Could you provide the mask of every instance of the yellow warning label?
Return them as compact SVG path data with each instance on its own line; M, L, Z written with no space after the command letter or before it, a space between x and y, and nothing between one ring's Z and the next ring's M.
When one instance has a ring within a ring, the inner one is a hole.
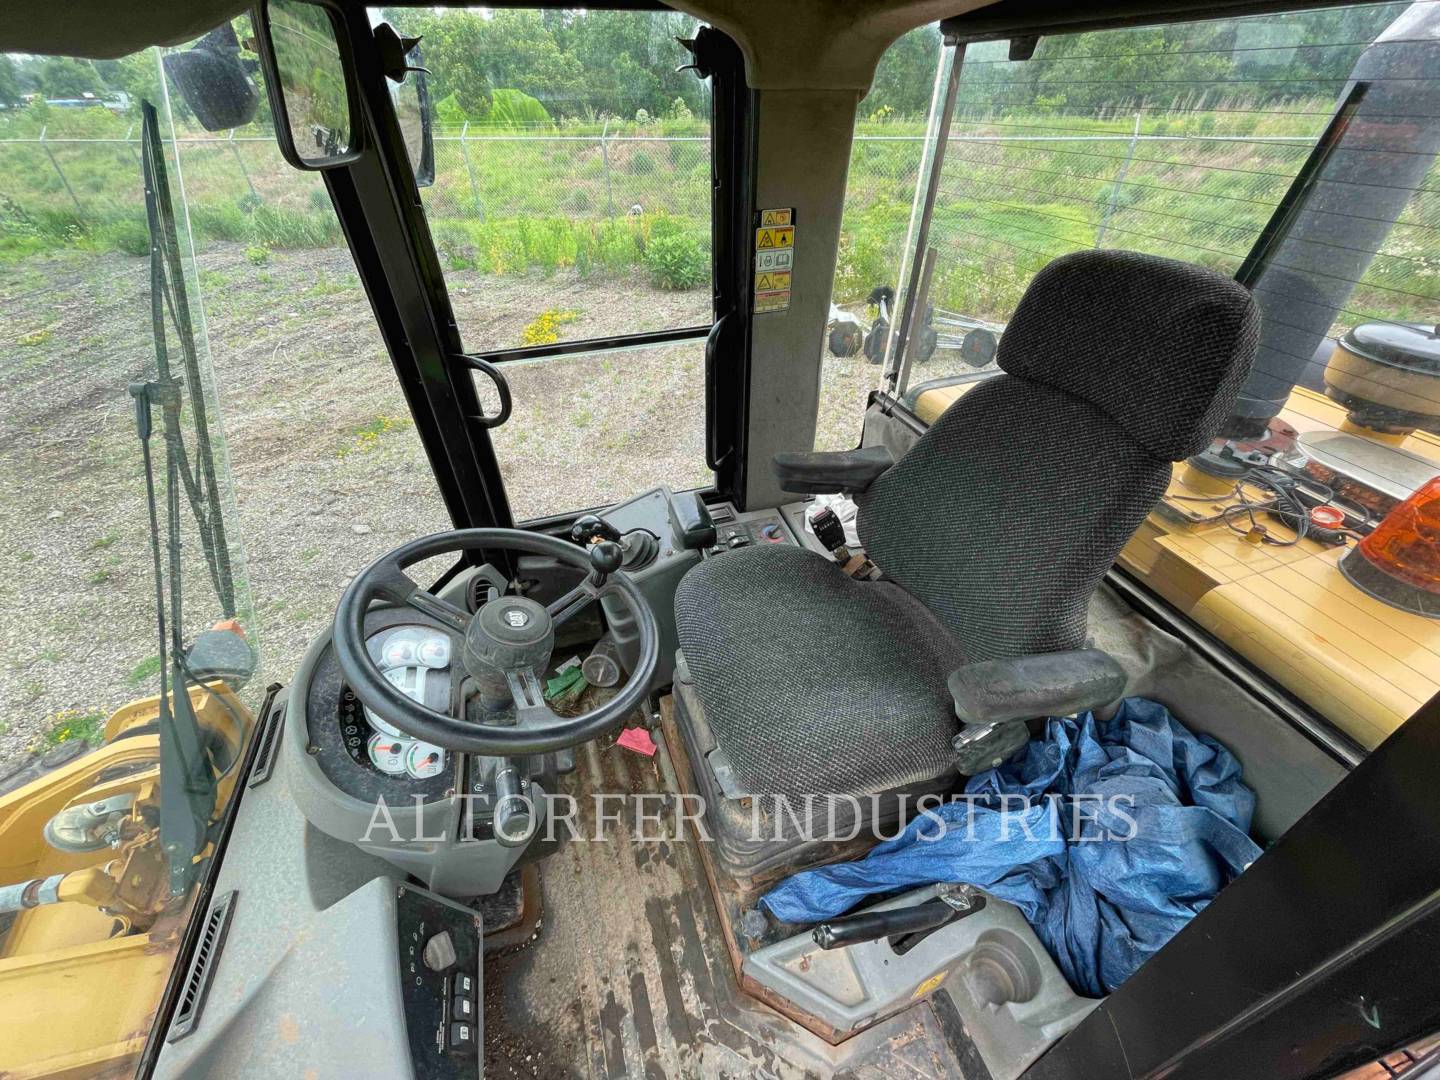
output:
M768 272L760 272L755 275L755 292L761 292L781 290L789 290L791 286L791 273L787 271L772 271Z
M948 972L942 971L921 982L911 996L911 1000L917 999L931 992L937 988L943 983Z
M793 226L793 208L778 208L776 209L762 210L760 225L767 228Z
M792 248L794 243L794 227L779 227L769 228L763 227L756 230L756 250L760 251L781 248Z
M757 313L780 311L788 308L791 294L789 290L781 290L755 294L753 310Z

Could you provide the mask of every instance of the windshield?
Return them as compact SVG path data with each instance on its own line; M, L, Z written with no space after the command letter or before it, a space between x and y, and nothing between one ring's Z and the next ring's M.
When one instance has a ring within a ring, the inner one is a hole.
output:
M196 889L215 864L213 843L272 680L288 680L311 641L329 626L340 591L358 569L399 543L452 526L321 177L289 167L278 146L247 19L190 43L102 62L0 53L0 479L6 494L0 532L0 912L0 1015L50 1018L0 1039L0 1076L133 1070L190 923Z
M467 351L480 352L710 323L710 86L685 67L695 62L681 40L693 38L700 23L678 12L493 9L435 10L374 9L405 36L421 38L434 124L434 182L421 192Z
M224 812L255 716L253 618L233 516L225 442L213 393L203 313L194 290L191 240L177 198L172 122L155 53L115 62L103 84L96 66L55 58L0 56L0 100L8 194L0 204L0 270L6 359L1 479L6 489L4 618L7 662L0 736L0 1012L76 1020L11 1032L0 1049L0 1074L49 1075L58 1069L130 1068L144 1042L212 852L213 828ZM132 136L124 155L78 155L79 139L123 122ZM107 183L131 195L125 213L99 218L84 199ZM93 999L73 980L77 971L96 981Z

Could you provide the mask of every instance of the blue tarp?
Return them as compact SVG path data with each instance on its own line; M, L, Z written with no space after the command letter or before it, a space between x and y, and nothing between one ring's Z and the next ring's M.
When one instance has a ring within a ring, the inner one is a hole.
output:
M1248 834L1255 799L1231 753L1216 740L1189 732L1158 703L1130 697L1109 722L1097 722L1092 714L1048 720L1045 737L1034 739L1010 761L968 780L966 801L949 802L915 817L899 836L878 845L862 860L797 873L761 900L783 922L807 923L842 914L871 894L943 882L969 883L1020 908L1077 993L1095 997L1114 990L1261 853Z

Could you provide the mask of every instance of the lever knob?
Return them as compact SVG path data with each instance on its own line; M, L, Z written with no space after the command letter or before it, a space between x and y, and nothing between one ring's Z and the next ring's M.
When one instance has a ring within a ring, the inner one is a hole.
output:
M590 562L596 573L603 577L615 572L621 567L624 555L623 548L618 544L609 540L605 540L593 545L589 551Z
M613 526L594 514L587 514L576 520L572 527L570 534L572 541L581 544L587 543L596 537L609 541L620 541L621 533Z

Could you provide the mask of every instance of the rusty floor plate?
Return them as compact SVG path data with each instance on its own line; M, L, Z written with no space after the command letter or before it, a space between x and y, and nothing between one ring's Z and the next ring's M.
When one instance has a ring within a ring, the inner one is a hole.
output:
M650 759L602 740L579 748L577 771L565 780L565 791L577 798L576 831L587 840L571 841L539 866L544 911L537 936L524 946L488 958L485 970L486 1078L725 1078L730 1077L963 1078L931 1007L921 1004L834 1047L739 991L704 871L693 840L634 839L634 796L676 791L673 769L658 731L659 753ZM629 796L607 800L605 821L598 834L593 793ZM664 831L673 835L674 819L666 814Z

